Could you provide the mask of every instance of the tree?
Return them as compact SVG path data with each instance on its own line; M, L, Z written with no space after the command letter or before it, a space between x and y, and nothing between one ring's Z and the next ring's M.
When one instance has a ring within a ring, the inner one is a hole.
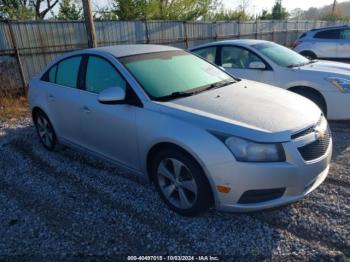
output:
M113 11L116 15L118 19L122 20L145 19L175 20L195 20L200 18L206 16L213 7L214 0L114 0Z
M200 18L208 14L211 8L212 0L171 0L173 1L167 0L158 0L158 7L154 9L155 12L154 17L155 19L176 20L195 20Z
M34 18L35 16L33 7L30 4L29 0L1 0L0 3L0 17L1 19L22 20L29 20Z
M294 9L290 12L289 16L291 20L299 20L303 19L304 11L300 8L296 8Z
M147 18L150 12L151 2L146 0L114 0L112 12L115 13L116 17L121 20L147 19Z
M44 19L47 13L53 9L59 0L0 0L0 12L2 17L12 19L33 19L35 16L35 19Z
M30 5L34 7L35 12L35 16L37 20L40 20L44 19L44 18L49 11L50 11L55 7L59 0L30 0Z
M265 9L263 9L261 15L257 18L260 20L271 20L272 18L272 14L270 13Z
M288 13L286 12L285 8L282 7L282 0L276 0L274 5L272 9L272 19L277 20L283 20L287 18L288 17Z
M59 10L58 14L56 18L60 20L77 20L82 19L82 7L78 5L70 0L62 0L59 4Z
M264 9L259 17L259 19L264 20L284 20L288 18L288 13L284 7L282 7L282 0L276 0L274 5L272 8L271 13Z

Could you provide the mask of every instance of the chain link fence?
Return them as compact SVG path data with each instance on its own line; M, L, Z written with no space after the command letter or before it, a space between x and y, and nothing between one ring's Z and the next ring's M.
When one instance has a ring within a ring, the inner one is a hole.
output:
M324 21L270 21L221 21L216 22L182 21L95 21L96 37L99 46L138 43L163 44L186 48L203 43L225 39L249 38L270 40L289 47L301 32L315 28L347 24L343 21L330 22ZM80 21L0 21L0 97L10 93L23 93L26 85L31 78L42 70L45 65L63 53L79 49L87 48L87 35L84 22Z

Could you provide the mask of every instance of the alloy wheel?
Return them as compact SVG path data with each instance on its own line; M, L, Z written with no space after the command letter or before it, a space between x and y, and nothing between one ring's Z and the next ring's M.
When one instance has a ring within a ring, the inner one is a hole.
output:
M176 159L172 158L167 158L160 161L157 171L159 186L165 198L173 205L177 208L182 209L188 209L192 208L195 203L197 199L197 185L195 180L188 167L182 162Z

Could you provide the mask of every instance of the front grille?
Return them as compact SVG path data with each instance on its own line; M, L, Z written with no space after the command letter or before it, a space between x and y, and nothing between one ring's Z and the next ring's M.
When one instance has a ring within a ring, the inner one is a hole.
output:
M243 193L239 200L238 201L239 204L247 204L258 203L276 199L282 197L285 191L285 188L278 188L274 189L270 189L254 190L249 190Z
M291 136L291 137L293 140L298 138L301 137L302 137L311 133L315 131L314 130L315 126L317 126L321 124L322 118L322 116L315 125L306 129L302 131L299 131L299 132L292 135Z
M318 158L324 155L329 147L331 136L329 128L327 128L323 136L320 137L315 141L311 143L304 146L298 148L299 151L304 160L307 161L313 160Z
M292 135L291 137L293 140L298 138L301 137L302 137L311 133L314 132L314 126L311 127L306 129L302 131Z

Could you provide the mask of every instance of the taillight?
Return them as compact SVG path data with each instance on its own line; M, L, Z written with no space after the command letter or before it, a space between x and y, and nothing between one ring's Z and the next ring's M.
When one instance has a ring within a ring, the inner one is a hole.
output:
M297 40L292 44L292 48L296 48L298 45L302 43L302 41L298 40Z

